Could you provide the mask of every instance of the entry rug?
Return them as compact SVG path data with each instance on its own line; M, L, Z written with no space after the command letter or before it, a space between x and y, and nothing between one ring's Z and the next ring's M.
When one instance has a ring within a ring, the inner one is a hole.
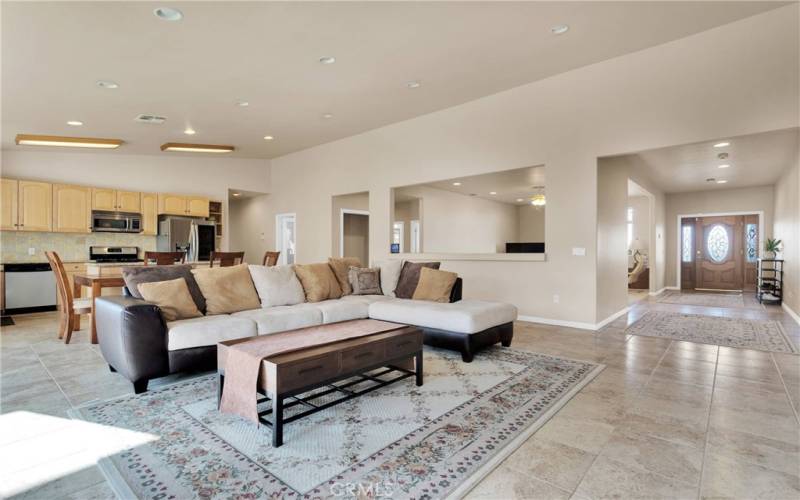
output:
M462 363L460 354L426 348L424 355L424 386L416 387L412 377L285 425L283 447L271 448L271 431L239 417L216 412L216 376L210 374L135 396L129 396L77 409L73 416L95 423L157 435L156 440L101 460L100 466L117 494L123 498L341 498L364 497L391 498L440 498L465 493L540 427L604 368L598 364L497 347L478 354L472 363Z
M710 307L735 308L745 308L744 297L740 294L714 293L700 293L692 292L688 293L675 291L665 291L656 298L656 301L662 303L668 303L686 305L692 305Z
M797 354L798 350L786 334L779 322L772 320L758 320L675 313L655 311L648 311L642 317L627 329L626 333L633 335L668 338L676 340L730 347L744 348L772 352Z

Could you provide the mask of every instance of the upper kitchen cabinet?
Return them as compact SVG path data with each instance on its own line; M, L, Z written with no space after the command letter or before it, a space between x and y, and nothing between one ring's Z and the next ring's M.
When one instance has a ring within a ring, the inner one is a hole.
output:
M141 212L141 193L102 188L92 188L91 192L92 202L92 210L117 211L135 213Z
M138 192L122 191L117 190L116 193L116 209L122 212L137 213L141 213L141 193Z
M158 235L158 195L151 193L141 193L142 235Z
M202 217L209 217L209 199L207 198L189 196L187 199L187 214L191 216Z
M21 181L18 181L18 230L27 231L40 231L47 232L52 230L52 185L46 182L26 181Z
M18 230L18 181L11 179L0 179L0 230Z
M55 184L52 186L53 220L53 232L60 232L85 233L91 232L91 206L92 192L91 188L82 186Z
M158 194L158 214L178 215L198 217L209 217L209 199L203 197L168 194Z

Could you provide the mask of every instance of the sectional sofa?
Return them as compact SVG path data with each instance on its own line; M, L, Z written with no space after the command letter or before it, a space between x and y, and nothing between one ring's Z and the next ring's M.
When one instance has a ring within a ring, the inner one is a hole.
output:
M390 295L349 295L336 299L251 309L228 314L204 315L199 317L166 322L157 305L131 296L103 297L96 300L96 319L100 349L111 370L118 372L132 382L136 393L146 392L149 380L179 372L215 369L217 342L299 329L322 324L369 318L418 326L424 331L425 344L460 351L464 362L471 362L476 351L497 343L507 346L511 344L517 311L513 305L480 300L461 300L462 281L458 278L447 303L395 298Z

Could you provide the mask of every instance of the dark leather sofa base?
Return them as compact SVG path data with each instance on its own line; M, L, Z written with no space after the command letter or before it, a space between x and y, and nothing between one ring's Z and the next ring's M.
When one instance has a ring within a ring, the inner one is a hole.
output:
M472 361L476 352L498 343L505 347L510 347L513 337L513 323L509 322L472 334L467 334L430 328L421 327L424 335L424 344L434 347L444 348L457 351L461 353L463 361L468 363Z

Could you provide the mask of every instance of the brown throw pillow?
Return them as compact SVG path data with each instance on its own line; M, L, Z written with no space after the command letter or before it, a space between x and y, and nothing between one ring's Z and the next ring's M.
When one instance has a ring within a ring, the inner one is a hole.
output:
M197 317L202 316L191 295L185 279L183 278L178 278L173 280L154 282L138 283L138 289L144 299L159 306L162 315L165 321L172 321Z
M455 273L427 268L422 268L420 274L420 278L416 289L413 295L413 300L425 300L444 303L448 303L450 298L450 294L457 279L458 275Z
M342 295L350 295L352 292L351 286L348 279L348 270L352 267L363 267L359 259L351 257L337 258L333 258L329 258L328 262L338 282L342 292Z
M440 266L440 262L415 263L411 262L405 262L401 271L400 276L395 293L396 297L410 299L412 298L419 282L420 274L422 268L429 268L438 270Z
M368 268L350 267L348 274L353 295L382 295L380 283L380 268Z
M315 263L317 264L295 265L295 272L303 287L308 302L318 302L329 299L339 299L342 295L342 291L338 281L331 268L327 263Z
M242 264L236 266L192 269L192 272L206 302L207 315L228 314L240 311L260 308L260 301L249 272L247 264Z

